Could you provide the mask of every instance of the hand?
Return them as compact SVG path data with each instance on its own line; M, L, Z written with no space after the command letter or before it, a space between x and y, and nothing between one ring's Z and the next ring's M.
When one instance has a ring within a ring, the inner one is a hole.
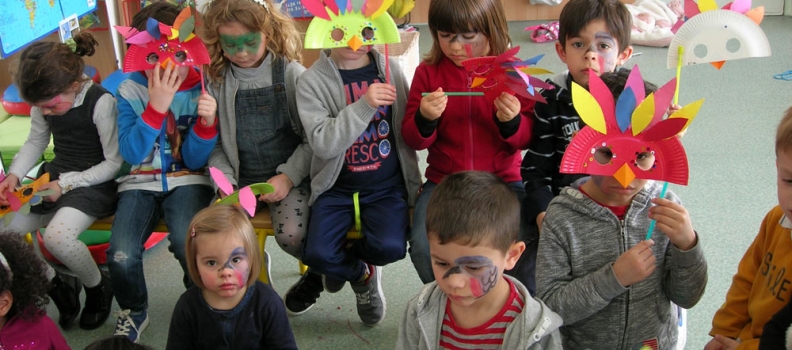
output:
M520 101L516 97L504 92L495 99L494 103L497 110L496 116L500 122L507 122L515 118L519 114L521 109L521 105Z
M17 176L12 174L7 174L6 178L0 183L0 205L6 206L10 204L6 195L7 192L13 192L19 184L19 180Z
M207 93L202 93L198 100L198 104L197 113L199 117L203 118L203 122L202 125L209 126L214 125L216 117L217 108L217 104L215 98L211 96Z
M155 64L154 72L146 71L148 81L149 103L154 110L163 114L167 112L175 94L183 81L183 78L178 75L178 67L169 62L163 73L160 73L160 64Z
M691 249L695 246L697 239L687 210L679 204L663 198L653 198L652 201L655 205L649 209L649 218L657 221L657 228L663 232L678 249L685 251Z
M396 98L396 88L392 85L381 83L376 83L369 85L364 96L367 103L373 108L377 108L380 106L387 106L391 105L395 102Z
M269 203L273 203L278 202L284 199L288 194L294 185L292 181L284 174L279 174L269 179L267 183L271 184L274 188L274 192L260 196L258 201L263 201Z
M722 335L717 335L705 345L704 350L732 350L736 349L739 344L740 343L736 340L726 337Z
M669 117L674 113L678 111L682 108L680 105L676 104L672 104L668 109L666 112L667 116Z
M545 218L546 212L542 212L538 214L536 218L536 223L540 232L541 232L541 230L544 218Z
M442 88L438 88L437 90L428 95L422 97L420 107L420 112L423 117L429 120L435 120L439 118L442 114L446 108L448 100L448 96L442 91Z
M613 265L614 274L621 285L627 287L635 283L643 281L647 277L655 270L655 265L656 259L651 248L655 242L651 240L647 240L639 243L621 255Z
M62 193L62 189L59 184L59 180L55 180L47 183L39 187L37 191L41 191L51 189L54 193L50 195L43 198L44 202L55 202L61 197Z

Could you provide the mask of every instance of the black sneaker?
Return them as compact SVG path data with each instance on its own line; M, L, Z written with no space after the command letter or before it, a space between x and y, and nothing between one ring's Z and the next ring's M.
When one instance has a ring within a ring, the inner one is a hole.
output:
M386 308L385 299L381 284L382 271L382 267L367 264L370 276L367 282L361 283L349 283L356 295L357 309L358 314L362 322L368 326L375 326L384 320Z
M100 284L94 287L89 288L85 287L86 296L85 306L80 317L80 328L88 330L97 328L105 322L109 316L111 310L113 297L113 291L110 278L102 271Z
M65 330L71 328L73 324L80 312L80 305L79 294L82 286L78 278L71 276L66 276L56 272L56 276L52 280L50 290L47 292L50 298L56 306L59 312L59 317L58 324Z
M326 291L329 293L336 293L341 290L342 290L346 283L346 281L341 279L337 279L333 277L326 275L322 275L322 281L325 292Z
M291 315L296 316L304 313L313 307L323 290L322 277L310 269L287 291L284 302L287 312Z

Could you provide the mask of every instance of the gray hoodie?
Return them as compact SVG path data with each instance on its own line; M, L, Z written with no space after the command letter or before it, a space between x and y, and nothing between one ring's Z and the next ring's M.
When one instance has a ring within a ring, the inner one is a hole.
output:
M321 52L320 57L300 78L297 88L298 110L313 153L310 168L312 194L309 203L313 204L316 198L334 185L341 171L346 151L367 128L377 109L372 107L362 98L348 106L341 76L334 62L329 56L329 49ZM397 149L403 177L409 198L407 203L413 207L421 181L416 152L404 143L401 130L409 87L408 83L401 68L395 60L390 59L390 81L396 88L397 99L392 108L393 121L392 126L395 133ZM385 80L385 57L373 49L372 52L379 68L381 82Z
M524 286L517 280L507 275L502 275L513 283L525 302L522 312L508 325L504 334L502 349L531 349L535 350L556 349L561 349L561 336L557 329L562 325L562 319L541 301L532 297ZM446 294L438 287L437 282L432 282L423 286L420 293L409 301L399 327L396 349L413 350L438 349L447 298Z
M610 210L598 204L575 188L567 187L550 203L543 225L538 250L536 274L537 295L564 319L566 325L560 330L564 337L564 349L638 349L644 344L656 343L658 349L674 349L677 341L677 317L672 302L684 308L694 307L703 294L707 283L707 265L700 243L688 251L681 251L672 244L666 235L656 228L651 238L656 242L652 248L656 261L656 270L643 281L624 288L616 279L612 265L624 252L645 239L649 224L648 212L651 198L659 197L662 185L651 180L635 196L622 222ZM668 191L665 198L681 204L677 196Z

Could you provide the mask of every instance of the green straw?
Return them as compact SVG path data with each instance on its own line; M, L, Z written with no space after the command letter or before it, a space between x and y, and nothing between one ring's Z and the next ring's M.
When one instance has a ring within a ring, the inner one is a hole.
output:
M448 96L484 96L484 92L443 92ZM433 92L424 92L423 91L422 96L426 96L432 93Z

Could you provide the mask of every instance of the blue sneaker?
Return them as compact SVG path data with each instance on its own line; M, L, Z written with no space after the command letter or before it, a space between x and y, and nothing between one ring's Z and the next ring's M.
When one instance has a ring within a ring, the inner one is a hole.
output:
M117 320L114 336L124 336L134 343L138 343L142 332L147 326L149 322L149 319L146 311L138 315L134 315L130 314L130 309L120 311L116 314Z

